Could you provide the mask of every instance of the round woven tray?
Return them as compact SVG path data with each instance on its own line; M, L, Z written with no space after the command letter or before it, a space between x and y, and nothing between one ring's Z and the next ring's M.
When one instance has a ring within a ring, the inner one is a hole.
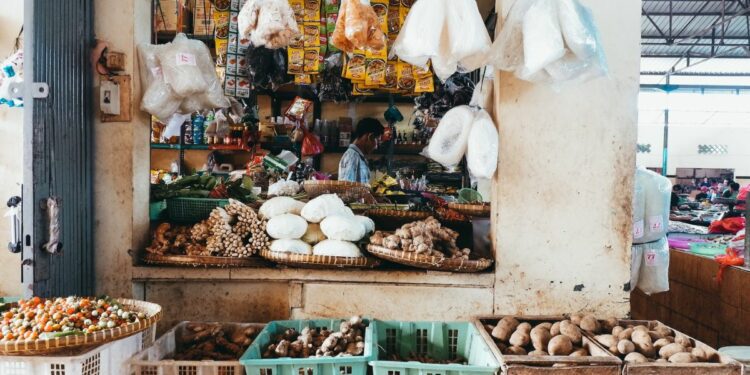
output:
M324 194L336 194L344 201L348 203L371 197L371 190L369 186L364 184L348 181L322 180L306 180L302 185L304 190L311 199Z
M491 205L486 203L484 204L469 204L449 203L448 208L452 209L461 213L468 216L479 217L489 217L491 213Z
M240 258L228 257L204 256L172 255L160 255L147 253L142 258L145 263L150 265L169 266L184 267L186 266L210 268L250 267L267 267L269 263L257 257Z
M435 216L432 213L424 211L408 211L389 209L373 209L371 210L367 210L364 215L370 217L377 217L398 219L414 221L422 220L426 219L431 216Z
M398 250L393 250L380 246L369 244L367 249L371 254L382 259L401 264L424 269L442 271L468 273L483 271L492 265L492 261L487 259L471 260L462 259L442 258L417 254L412 252L405 252Z
M154 325L162 318L162 307L156 304L143 301L127 299L116 299L125 309L135 312L144 313L146 318L124 326L95 332L90 334L69 336L47 339L20 341L0 341L0 355L19 356L36 356L62 353L100 345L134 335L145 330ZM10 306L18 305L14 303Z
M368 257L342 257L330 256L308 255L294 254L274 252L269 250L264 250L260 252L261 257L273 262L289 266L305 268L374 268L380 265L380 260Z

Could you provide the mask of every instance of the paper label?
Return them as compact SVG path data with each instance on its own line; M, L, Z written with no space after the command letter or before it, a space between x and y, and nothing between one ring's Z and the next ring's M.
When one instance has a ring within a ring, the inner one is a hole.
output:
M648 228L651 233L655 233L664 231L664 227L663 218L660 214L656 216L652 216L648 218Z
M162 78L162 71L160 67L153 67L155 68L151 68L152 75L156 78Z
M646 263L646 267L647 266L651 267L656 266L656 251L654 250L648 250L644 255Z
M177 53L176 56L176 65L179 66L196 66L196 59L195 55L187 53Z
M633 239L636 240L642 238L644 235L644 222L645 221L641 220L634 223L633 224Z

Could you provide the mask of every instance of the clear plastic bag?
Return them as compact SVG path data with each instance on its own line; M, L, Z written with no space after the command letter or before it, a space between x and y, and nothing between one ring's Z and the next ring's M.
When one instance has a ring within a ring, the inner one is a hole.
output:
M638 289L649 295L651 294L669 291L669 249L668 242L666 237L662 237L659 241L632 246L642 252L642 260L637 285Z
M473 178L491 179L495 173L498 163L499 141L498 132L493 121L488 113L484 110L479 109L476 114L469 134L468 143L473 146L467 149L466 157L468 166L470 173Z
M640 275L640 271L643 260L643 245L633 245L631 248L631 257L630 280L630 291L634 290L638 285Z
M524 60L521 76L526 77L530 77L536 74L553 62L561 58L565 55L565 46L563 40L558 16L556 10L556 4L557 0L538 0L527 11L523 19L523 38Z
M466 152L469 136L475 116L475 111L468 106L459 106L450 110L443 116L428 145L423 152L425 156L441 164L450 171L454 170L464 156Z
M636 184L643 189L644 198L643 235L638 239L634 239L634 243L638 244L656 241L666 235L668 227L672 184L667 178L639 166L636 172Z
M442 36L442 29L445 24L446 15L445 0L433 0L429 1L417 1L410 10L391 50L391 56L397 56L403 61L419 67L427 67L430 57L439 55Z
M201 103L202 109L228 108L231 105L224 93L222 84L217 76L215 65L208 48L205 44L200 43L204 50L198 57L202 60L199 65L203 78L207 84L207 88L203 93L199 94L197 98Z
M164 78L157 54L164 49L169 47L169 44L165 45L158 45L142 44L138 46L140 74L144 94L141 101L141 110L151 114L162 121L167 121L173 114L179 110L182 98L178 96L166 82Z
M158 59L166 82L174 91L179 96L183 98L191 95L200 93L208 89L208 84L205 80L202 73L202 67L198 64L203 64L206 60L200 55L207 52L206 46L202 42L188 39L185 34L179 33L171 44L167 45L157 53Z
M286 0L253 0L245 3L238 16L238 28L241 36L245 38L249 38L254 46L258 47L263 46L270 49L277 49L287 47L299 33L299 28L294 16L294 11Z
M632 206L632 224L633 228L632 231L633 235L632 237L633 243L640 243L645 231L645 194L643 178L645 175L636 172L636 175L634 185L634 190Z

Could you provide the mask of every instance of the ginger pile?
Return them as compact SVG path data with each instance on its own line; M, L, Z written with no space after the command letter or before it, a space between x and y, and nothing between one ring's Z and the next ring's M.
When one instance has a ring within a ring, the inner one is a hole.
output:
M456 243L458 237L458 233L451 229L443 227L438 220L433 217L430 217L422 221L417 221L403 225L391 235L387 235L380 231L375 232L370 238L370 242L375 245L384 247L393 250L398 250L442 258L447 256L456 259L469 259L470 249L459 249Z
M227 361L239 359L252 342L259 332L256 328L252 327L244 328L223 326L219 324L191 323L186 326L185 333L180 337L178 337L178 347L174 356L174 360L183 361L195 361L210 360Z
M347 321L342 321L337 332L325 329L305 327L300 333L293 329L289 329L274 338L274 342L269 345L263 354L262 358L284 358L288 357L295 358L359 356L364 353L364 338L366 326L360 316L355 316Z
M206 252L205 245L201 245L198 241L195 240L191 232L191 228L187 226L178 226L167 223L161 223L154 232L152 243L145 249L150 253L160 255L202 255Z

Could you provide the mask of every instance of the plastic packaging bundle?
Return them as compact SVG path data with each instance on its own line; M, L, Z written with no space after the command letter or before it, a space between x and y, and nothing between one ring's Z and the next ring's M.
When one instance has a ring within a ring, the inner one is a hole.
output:
M636 171L632 208L633 243L640 243L643 237L645 229L645 210L646 200L644 187L646 174Z
M669 290L669 250L667 238L663 237L656 242L648 243L640 245L634 245L633 248L642 253L642 261L637 282L637 286L640 290L649 295L651 294L665 292Z
M392 48L392 54L413 65L425 67L431 58L434 72L444 82L455 72L469 72L484 66L491 46L491 41L475 0L433 0L428 1L416 2L408 14L404 24Z
M367 4L363 4L361 0L343 0L340 7L338 17L334 31L331 37L333 45L345 52L351 52L357 49L361 49L382 50L386 43L386 37L379 25L378 17L373 8Z
M475 89L475 85L470 76L467 74L456 73L447 80L441 85L436 85L436 89L434 93L426 93L416 98L415 103L418 110L428 110L433 117L440 118L452 108L463 105L468 105L471 101L473 93Z
M299 28L294 16L294 11L286 0L249 0L243 7L238 16L238 27L241 37L245 38L249 38L253 45L258 47L263 46L270 49L277 49L287 47L295 37L299 35Z
M607 68L604 53L597 28L590 10L585 7L577 0L529 0L518 1L514 4L504 25L489 54L488 63L501 70L513 71L518 78L535 82L560 83L570 81L582 81L606 74Z
M350 101L351 97L352 87L351 81L342 77L342 70L343 66L341 53L335 53L325 59L325 69L319 74L318 97L321 102L328 101L337 103Z
M456 107L447 112L440 122L431 139L429 144L422 153L427 157L439 163L451 171L458 165L466 152L469 136L475 116L475 112L469 107L464 105Z
M207 51L205 45L199 41L190 40L182 33L178 33L172 43L159 50L157 55L166 82L174 91L179 96L183 98L189 95L200 93L208 89L208 84L203 77L202 69L212 69L213 65L206 67L198 66L206 61L201 55Z
M144 93L141 103L141 110L148 112L162 121L166 121L179 109L182 100L165 81L162 72L157 55L161 51L170 45L160 45L140 44L138 48L141 81L144 89Z
M207 89L196 97L201 104L201 108L197 109L216 108L227 108L231 105L224 93L222 84L217 76L216 69L208 47L204 43L199 43L204 51L197 56L201 60L199 64L203 78L207 84Z
M644 168L638 168L636 174L636 184L640 185L643 189L645 199L644 204L644 211L643 222L644 228L642 237L633 242L638 244L656 241L665 236L668 228L672 184L667 178Z
M246 55L248 63L248 77L251 83L254 88L270 89L275 90L281 85L290 82L290 78L287 73L287 52L281 49L273 50L263 47L254 47L251 45L247 50Z
M468 137L468 143L473 146L468 148L466 156L468 167L472 178L491 179L495 173L498 162L499 142L497 130L493 121L489 115L485 110L480 109L476 113L475 118Z

